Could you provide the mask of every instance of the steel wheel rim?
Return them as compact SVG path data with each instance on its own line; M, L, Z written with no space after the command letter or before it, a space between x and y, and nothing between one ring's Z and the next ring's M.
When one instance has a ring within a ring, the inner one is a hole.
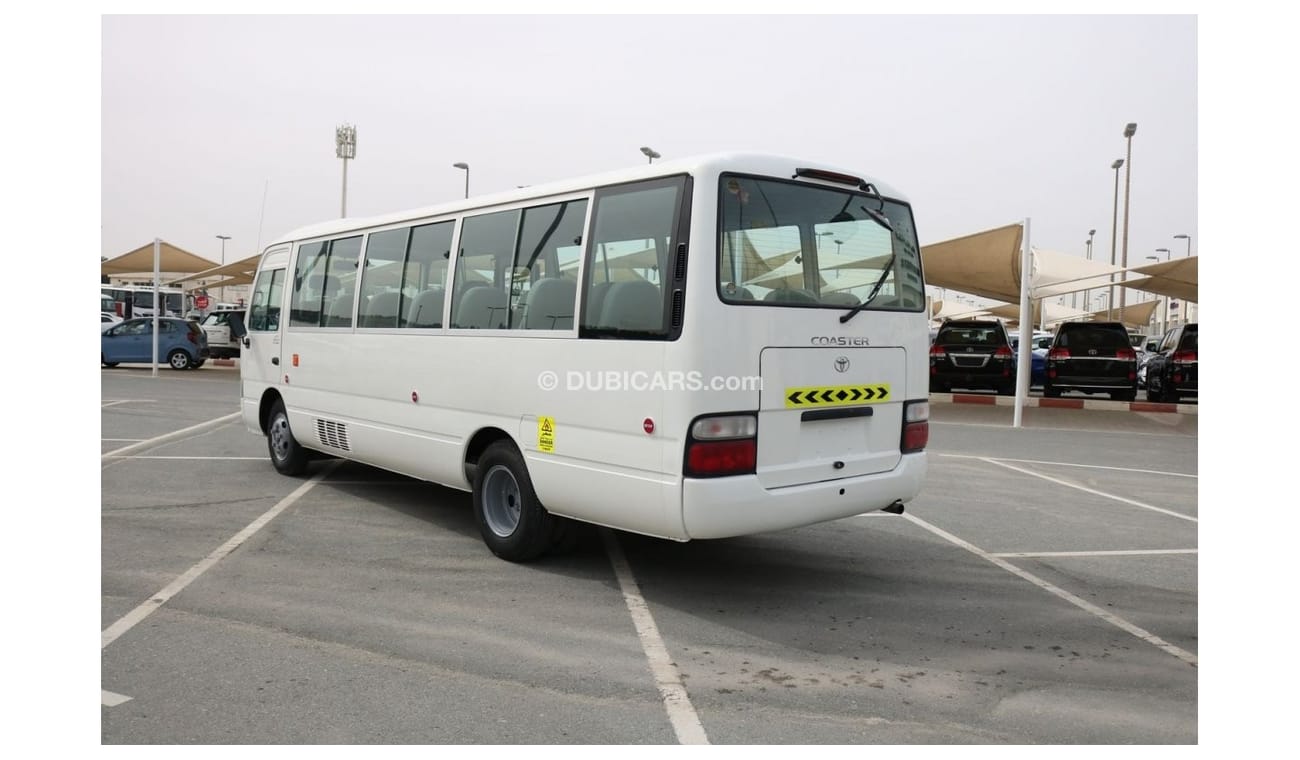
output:
M495 535L506 539L514 533L519 524L521 512L521 496L517 481L509 468L503 465L497 465L490 469L484 478L482 497L484 517L489 528Z
M286 415L279 415L273 419L270 429L270 441L273 456L279 461L285 461L288 457L292 439Z

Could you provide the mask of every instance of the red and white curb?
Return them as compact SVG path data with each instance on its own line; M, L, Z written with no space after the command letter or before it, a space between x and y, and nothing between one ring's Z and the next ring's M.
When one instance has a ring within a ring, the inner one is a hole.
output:
M1049 398L1029 397L1024 400L1023 407L1068 409L1082 409L1158 413L1197 414L1197 405L1140 401L1121 401L1075 398ZM958 393L930 393L930 402L935 403L969 404L1014 407L1015 397L1005 396Z

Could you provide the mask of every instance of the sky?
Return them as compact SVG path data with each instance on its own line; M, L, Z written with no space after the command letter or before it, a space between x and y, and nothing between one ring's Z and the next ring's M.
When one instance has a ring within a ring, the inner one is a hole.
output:
M472 195L641 164L640 145L671 158L732 149L762 150L833 163L880 179L910 196L922 245L1029 219L1034 245L1082 257L1092 228L1095 258L1109 261L1117 159L1126 157L1125 123L1139 125L1132 141L1129 260L1137 264L1160 248L1202 256L1202 345L1217 357L1202 373L1201 506L1202 744L1264 742L1290 719L1259 677L1282 682L1285 652L1269 647L1271 632L1286 629L1270 582L1287 577L1291 513L1281 502L1291 464L1276 436L1288 435L1295 416L1282 399L1256 390L1279 385L1239 338L1285 323L1279 305L1290 292L1287 220L1294 216L1288 183L1297 170L1293 115L1294 25L1259 3L1095 2L1052 4L1054 15L1025 15L1042 4L983 2L984 15L956 16L957 3L910 3L887 8L923 15L860 15L860 4L805 0L796 7L810 15L772 15L791 6L754 0L743 7L759 15L701 15L717 4L663 0L651 10L684 15L584 15L607 5L556 0L545 7L574 14L522 17L514 3L484 0L470 8L494 15L355 16L358 7L321 1L311 7L329 16L257 15L297 10L291 3L229 1L185 5L186 9L256 15L176 15L174 3L134 2L30 7L7 15L0 52L6 73L5 199L13 290L2 306L8 314L48 314L51 295L29 284L61 280L64 261L76 272L160 238L217 262L225 234L227 260L242 258L295 227L338 218L342 168L334 153L334 129L345 122L358 128L357 156L348 169L348 216L378 214L458 199L466 176L451 164L467 162ZM98 711L79 689L72 711L42 708L68 704L66 685L99 670L90 639L99 624L98 534L93 512L100 441L68 433L65 422L99 417L100 384L80 311L53 309L55 333L21 330L10 373L12 428L26 450L90 490L69 486L56 507L45 468L26 468L12 484L11 536L70 536L57 570L44 541L18 541L21 567L49 569L41 583L15 583L13 608L48 611L48 625L13 625L35 651L22 699L35 711L14 721L67 737L63 715L74 713L76 737L98 744ZM364 10L424 12L428 4L377 1ZM1272 444L1256 428L1277 418ZM51 340L79 335L69 354ZM1122 235L1125 172L1121 169L1119 205Z
M523 16L321 17L105 16L102 27L102 256L116 257L158 238L217 262L226 234L226 261L238 260L293 228L339 217L343 162L335 157L335 128L346 123L357 128L357 157L348 163L347 211L352 218L451 201L464 195L465 174L452 164L468 162L471 195L641 164L645 145L670 158L737 149L765 151L832 163L883 180L912 199L922 245L1030 219L1034 245L1084 257L1090 230L1095 228L1093 258L1109 261L1116 199L1114 160L1129 156L1123 127L1135 121L1130 168L1119 172L1117 259L1122 259L1125 206L1129 221L1128 259L1134 266L1162 247L1181 257L1197 244L1197 22L1195 16Z

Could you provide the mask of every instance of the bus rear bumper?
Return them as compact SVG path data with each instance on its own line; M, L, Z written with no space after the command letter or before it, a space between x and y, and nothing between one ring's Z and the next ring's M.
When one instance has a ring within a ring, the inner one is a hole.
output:
M683 522L688 539L722 538L788 529L880 510L897 501L907 502L918 494L927 470L926 453L902 455L898 467L888 472L766 490L754 475L707 479L684 479L682 489Z

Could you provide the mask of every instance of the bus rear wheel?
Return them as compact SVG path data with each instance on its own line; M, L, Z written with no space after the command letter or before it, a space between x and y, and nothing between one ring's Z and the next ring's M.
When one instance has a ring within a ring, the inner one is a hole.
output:
M513 444L507 441L500 441L489 446L479 459L472 494L474 517L485 544L497 556L508 561L523 562L537 558L549 548L554 530L553 519L540 503L534 490L523 458Z

